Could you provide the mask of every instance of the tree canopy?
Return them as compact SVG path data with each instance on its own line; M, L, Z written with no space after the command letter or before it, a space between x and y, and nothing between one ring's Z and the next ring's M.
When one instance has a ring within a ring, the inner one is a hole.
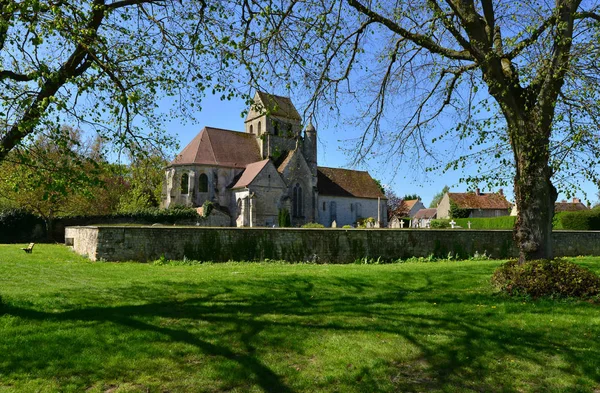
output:
M96 132L119 149L133 150L150 142L160 147L172 141L165 135L163 126L166 120L196 110L207 88L227 99L239 93L235 67L229 67L233 54L231 47L232 14L225 3L184 0L13 0L0 2L0 123L0 162L16 146L30 142L33 136L41 130L67 123ZM163 116L165 108L159 108L161 98L168 96L176 103L169 116Z

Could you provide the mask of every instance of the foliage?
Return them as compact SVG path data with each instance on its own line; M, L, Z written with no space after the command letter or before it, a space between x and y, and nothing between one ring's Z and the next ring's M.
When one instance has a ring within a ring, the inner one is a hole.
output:
M279 227L291 227L291 219L290 214L288 209L282 208L283 209L279 209L278 216L278 223Z
M492 284L497 288L508 295L527 296L538 298L543 296L588 298L600 294L600 276L593 272L578 265L563 259L539 260L529 261L524 264L520 264L514 260L505 263L497 269L492 277Z
M324 228L324 225L323 225L319 223L310 222L300 226L303 228Z
M45 234L45 228L44 221L37 216L23 209L13 209L0 212L0 239L5 243L28 242L44 238ZM36 233L36 227L38 230Z
M343 225L342 229L343 228L346 229L350 229L354 228L350 225Z
M499 217L471 218L465 218L455 219L456 224L463 228L469 228L468 222L471 222L471 229L500 229L513 230L517 216L501 216Z
M430 227L433 229L443 229L450 228L449 220L447 219L432 219L430 222Z
M421 200L421 197L419 195L415 194L406 194L402 199L406 201L409 200Z
M450 209L449 214L451 218L468 218L471 213L471 209L460 208L455 202L451 201L450 202Z
M430 202L429 208L437 208L438 205L441 201L443 197L450 189L446 184L441 191L439 193L435 194L433 198L431 204Z
M207 200L202 204L203 212L202 217L204 218L208 217L214 208L214 206L213 202Z
M109 164L103 159L100 141L83 141L80 130L65 126L40 135L25 149L13 150L0 165L0 194L5 199L11 201L14 205L34 213L44 219L48 226L58 216L87 214L92 215L109 214L115 211L122 195L128 188L118 173L118 167Z
M561 212L557 219L559 220L561 229L570 230L600 230L600 209L590 209L592 210L587 210L568 212Z
M395 192L391 189L388 189L384 192L387 199L387 213L388 223L392 217L397 216L404 216L408 215L408 207L406 203L405 204L405 199L399 198Z
M358 218L357 221L356 227L359 228L364 229L375 224L376 222L375 218L371 217L366 217L368 218Z
M17 146L59 119L87 126L112 144L119 153L125 150L142 152L147 143L157 146L171 146L174 140L164 133L164 125L177 116L187 116L196 109L208 90L226 100L241 94L236 83L237 69L233 61L237 44L233 39L239 25L233 23L233 17L240 8L235 2L217 2L207 6L205 2L140 0L133 1L65 0L58 5L52 0L23 0L8 2L2 6L2 31L0 45L2 62L0 98L3 124L10 125L0 130L0 162ZM159 107L161 96L174 97L172 111Z
M165 179L164 168L167 164L163 152L154 150L142 155L131 155L129 165L120 167L123 172L123 177L128 186L128 191L121 196L119 202L118 210L124 212L131 211L135 211L140 209L158 207L160 206L164 177Z
M377 179L373 179L377 185L381 192L381 193L385 195L386 194L386 190L381 181Z

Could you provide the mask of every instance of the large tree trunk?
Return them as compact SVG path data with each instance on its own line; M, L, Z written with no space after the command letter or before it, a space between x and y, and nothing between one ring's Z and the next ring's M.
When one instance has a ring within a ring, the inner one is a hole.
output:
M518 131L520 136L513 141L516 161L516 172L514 182L515 197L518 210L518 216L514 231L514 238L519 248L519 262L523 264L526 260L539 259L549 259L553 258L552 237L552 224L554 213L554 207L557 196L557 192L551 181L552 170L549 166L549 150L548 146L549 132L534 128L533 124L527 124Z

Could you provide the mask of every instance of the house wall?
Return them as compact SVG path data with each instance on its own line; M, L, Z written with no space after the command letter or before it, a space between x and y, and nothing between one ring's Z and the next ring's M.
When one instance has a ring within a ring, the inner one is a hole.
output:
M419 200L419 201L415 203L408 213L408 216L412 218L419 210L424 209L426 208L423 203Z
M472 209L469 218L473 218L494 217L507 216L511 214L509 209Z
M378 200L374 199L346 197L319 195L317 204L318 216L317 222L327 227L331 227L334 215L337 227L341 227L344 225L355 225L358 219L372 217L377 220L378 216ZM379 206L380 212L380 216L383 226L387 226L387 214L385 210L385 201L380 201ZM332 209L334 203L335 205L335 216Z
M151 261L163 256L168 259L188 259L209 261L280 259L290 261L306 261L340 263L350 263L360 258L381 258L386 261L433 254L440 257L446 256L450 253L463 257L485 252L495 258L513 257L519 255L510 230L470 230L462 229L444 230L340 229L262 228L217 228L154 226L139 227L97 226L93 227L68 227L66 234L67 240L79 254L86 255L92 260L121 261L129 260L140 261ZM600 231L556 231L552 235L555 256L600 255Z
M448 193L446 193L442 198L440 202L437 207L437 218L440 219L445 219L450 218L450 201Z

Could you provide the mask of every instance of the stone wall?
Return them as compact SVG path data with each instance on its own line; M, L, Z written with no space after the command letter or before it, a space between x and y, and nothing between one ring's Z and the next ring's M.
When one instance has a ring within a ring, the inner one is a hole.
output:
M495 258L504 258L518 255L512 240L512 231L448 230L402 230L382 229L376 230L342 229L250 228L209 228L164 226L142 227L97 226L93 227L71 227L67 229L67 244L71 244L76 252L87 256L93 260L120 261L126 260L149 261L164 257L168 259L189 259L207 261L281 259L289 261L313 261L325 263L350 263L360 258L381 258L388 261L415 256L447 256L449 252L464 258L485 251ZM560 231L553 234L556 256L600 255L600 232Z

